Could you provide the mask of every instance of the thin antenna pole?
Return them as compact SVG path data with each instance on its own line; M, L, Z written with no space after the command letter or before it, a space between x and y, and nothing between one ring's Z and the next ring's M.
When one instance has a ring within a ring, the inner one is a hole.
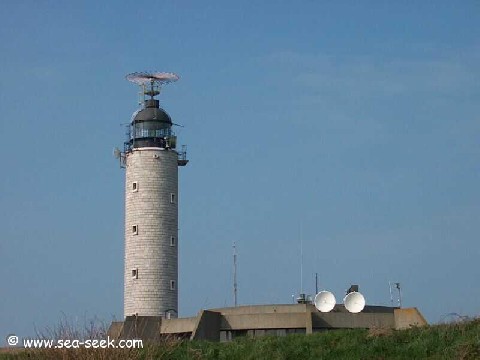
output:
M234 301L234 306L237 307L237 260L236 245L234 241L233 244L233 265L234 269L233 278L233 283Z
M303 239L301 234L301 230L300 228L300 232L301 252L301 264L300 268L301 286L301 294L303 294L304 293L303 288Z
M315 294L318 294L318 273L315 273Z
M390 298L391 305L393 308L394 304L392 289L392 285L390 280L389 282L389 286Z

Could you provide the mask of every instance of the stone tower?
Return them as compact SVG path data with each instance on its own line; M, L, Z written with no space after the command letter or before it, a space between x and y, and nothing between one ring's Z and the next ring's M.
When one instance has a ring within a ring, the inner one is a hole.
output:
M180 152L176 150L176 139L171 118L160 106L155 96L159 95L161 85L178 80L177 75L170 73L134 73L127 76L127 79L140 85L142 98L142 108L133 114L124 148L124 152L120 154L122 166L126 169L125 188L125 248L124 271L124 316L138 315L145 316L178 317L178 167L187 165L185 148Z

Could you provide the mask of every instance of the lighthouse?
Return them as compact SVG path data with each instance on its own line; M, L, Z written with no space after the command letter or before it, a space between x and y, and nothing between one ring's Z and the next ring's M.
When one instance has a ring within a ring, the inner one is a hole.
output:
M185 146L181 151L177 151L177 140L173 127L172 119L161 106L156 96L160 95L161 86L178 80L178 75L171 73L152 73L130 73L126 79L140 86L141 108L134 113L128 126L127 137L123 152L116 151L122 165L125 169L125 244L124 267L124 316L140 316L174 318L178 317L178 211L179 204L178 181L178 167L187 165Z

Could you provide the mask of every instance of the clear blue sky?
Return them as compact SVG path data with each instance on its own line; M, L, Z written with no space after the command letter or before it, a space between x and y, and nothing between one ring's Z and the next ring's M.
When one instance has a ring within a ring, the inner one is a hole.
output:
M294 1L161 1L5 1L0 12L0 131L3 151L0 182L0 274L0 344L9 332L24 336L57 323L64 316L79 322L96 316L108 323L123 316L123 259L124 175L111 151L124 142L124 125L137 107L137 88L123 78L127 73L145 70L174 71L182 77L178 83L165 88L160 100L175 122L186 126L178 131L179 143L188 144L190 164L180 170L180 316L189 316L204 308L232 305L232 242L236 240L239 254L239 303L288 303L300 289L300 238L304 247L304 286L306 293L314 293L314 273L318 271L321 288L332 290L340 301L351 282L359 285L369 304L389 304L388 281L401 281L405 306L416 306L434 323L446 314L479 315L480 151L480 2L466 1Z

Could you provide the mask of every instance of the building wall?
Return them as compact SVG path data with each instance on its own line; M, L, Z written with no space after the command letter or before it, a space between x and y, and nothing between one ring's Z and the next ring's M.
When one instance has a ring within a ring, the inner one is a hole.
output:
M401 308L395 309L394 313L395 319L396 329L405 329L414 326L424 326L428 324L428 323L421 313L419 312L417 308Z
M124 317L136 314L140 316L164 316L166 311L175 310L170 315L176 318L178 310L178 170L177 161L178 157L175 151L156 148L140 148L126 154L125 216ZM174 280L174 289L170 288Z
M366 306L363 312L356 314L349 313L343 305L337 304L334 310L329 313L322 313L316 310L314 306L309 304L291 304L280 305L275 304L271 305L257 305L206 310L200 311L196 317L177 319L161 319L160 335L167 337L174 337L184 339L188 338L200 340L229 341L239 337L259 337L267 335L311 334L311 333L337 329L351 329L355 328L368 329L396 329L414 326L422 326L427 324L420 312L416 308L408 309L399 309L382 306ZM131 327L127 320L123 323L113 323L108 332L112 338L127 338ZM152 317L150 321L154 324L143 328L154 328L158 322L158 318ZM139 317L135 328L140 329L142 322L148 321ZM137 334L139 338L143 338L141 331ZM145 338L152 337L148 333Z

